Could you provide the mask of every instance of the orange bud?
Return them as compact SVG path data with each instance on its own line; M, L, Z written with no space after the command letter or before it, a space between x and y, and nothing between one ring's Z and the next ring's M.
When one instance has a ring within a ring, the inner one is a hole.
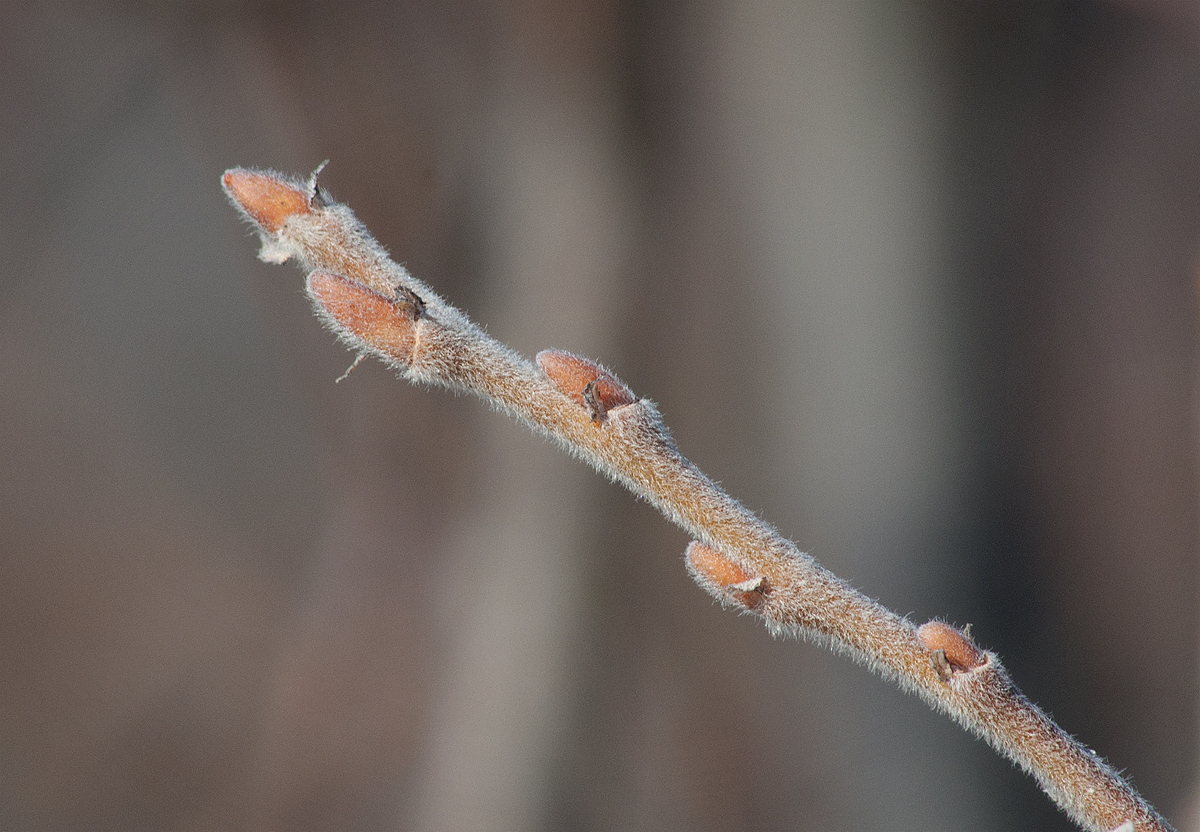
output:
M610 373L594 362L557 350L544 350L536 356L537 363L543 371L561 390L587 409L593 421L602 422L608 410L633 403L637 400L632 391Z
M717 550L698 542L692 542L688 547L686 554L689 563L694 570L722 588L737 584L742 584L756 577L738 564L726 557Z
M294 215L311 211L310 194L286 180L270 174L255 172L239 168L234 168L225 172L223 179L224 188L231 198L260 226L266 231L272 233L278 232L288 218Z
M694 541L687 547L686 556L688 564L694 571L725 591L727 596L750 609L755 609L761 605L769 586L763 577L750 572L712 547Z
M976 646L964 632L941 621L931 621L918 628L918 637L925 649L932 652L939 650L943 651L947 662L952 670L959 672L974 670L986 663L986 654Z
M410 361L415 341L415 328L421 312L406 296L393 300L342 276L327 271L315 271L309 276L307 284L309 294L337 323L372 347L405 363Z

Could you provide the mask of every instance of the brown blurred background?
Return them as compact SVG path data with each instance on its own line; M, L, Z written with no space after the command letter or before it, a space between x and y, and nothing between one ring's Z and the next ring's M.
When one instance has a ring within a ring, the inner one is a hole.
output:
M0 234L0 798L0 828L15 830L1056 830L1071 828L1025 776L910 696L812 645L773 641L754 620L720 611L683 572L684 535L623 492L474 400L408 386L374 363L333 385L352 358L310 316L296 269L268 267L217 186L224 167L255 164L303 174L328 157L324 185L354 208L398 259L522 353L555 346L600 358L659 404L685 453L834 570L902 614L971 624L1034 699L1121 769L1182 828L1194 829L1198 746L1197 277L1200 249L1200 17L1187 2L474 2L7 2L0 5L0 168L6 195Z

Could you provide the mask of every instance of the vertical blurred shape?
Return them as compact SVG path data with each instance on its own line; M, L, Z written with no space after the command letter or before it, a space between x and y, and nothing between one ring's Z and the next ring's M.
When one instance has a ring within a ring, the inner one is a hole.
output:
M1004 282L1019 321L1009 346L1020 370L1011 412L1026 448L1021 457L1033 548L1030 570L1041 590L1047 628L1061 644L1055 655L1037 657L1044 677L1035 681L1059 690L1060 701L1045 702L1067 726L1088 725L1087 740L1131 774L1148 799L1172 816L1196 770L1198 541L1196 423L1197 320L1195 275L1200 236L1200 35L1171 4L1126 4L1135 10L1105 6L1063 16L1043 57L1041 87L1034 97L1037 134L1023 136L1009 253L1013 269Z
M760 316L759 401L769 453L763 456L770 516L833 570L891 606L909 610L916 603L945 612L953 588L944 541L958 514L964 417L954 393L955 346L946 289L947 190L944 152L948 113L933 16L921 4L795 3L732 3L722 12L720 70L721 122L739 189L758 281L744 287L756 300ZM838 668L819 680L806 672L804 686L829 685L837 694L813 706L836 709L822 741L816 762L796 747L797 766L833 768L844 794L834 825L866 829L947 829L942 806L920 794L973 795L971 800L953 799L956 829L989 825L990 800L977 772L956 757L964 746L907 714L907 703L879 700L860 671ZM774 752L788 765L786 728Z
M484 829L511 832L535 828L544 818L554 759L568 713L564 698L578 633L589 505L603 486L590 473L508 422L481 413L479 429L485 438L471 491L473 505L464 516L439 614L448 628L430 726L430 756L420 783L416 827L431 832ZM616 341L614 321L624 302L622 287L630 215L613 80L614 10L610 2L573 1L565 3L532 3L486 10L494 39L493 94L483 115L482 176L487 194L484 308L471 310L497 336L527 355L550 345L602 357Z

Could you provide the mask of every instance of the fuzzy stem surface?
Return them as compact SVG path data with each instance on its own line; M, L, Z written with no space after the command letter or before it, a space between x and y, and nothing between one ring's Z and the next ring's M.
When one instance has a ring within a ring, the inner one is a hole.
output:
M487 335L464 315L390 259L348 208L332 201L317 184L316 173L304 181L268 171L234 168L223 174L223 189L263 239L260 258L271 263L294 259L310 271L306 288L320 319L354 351L379 357L410 381L462 389L481 396L646 499L695 538L686 555L692 578L724 604L760 615L771 631L810 639L845 654L918 695L980 737L1032 775L1052 799L1084 829L1107 832L1127 824L1135 830L1164 832L1172 828L1117 772L1062 729L1017 689L995 655L976 646L967 633L936 620L919 628L849 586L725 492L679 452L653 403L636 396L606 368L586 359L549 349L530 362Z

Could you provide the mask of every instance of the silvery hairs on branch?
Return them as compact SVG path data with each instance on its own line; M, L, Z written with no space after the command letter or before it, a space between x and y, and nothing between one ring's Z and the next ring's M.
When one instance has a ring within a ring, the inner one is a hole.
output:
M232 168L221 178L226 194L262 238L261 260L278 264L293 259L309 272L305 286L319 319L357 354L376 356L411 381L469 391L491 402L645 499L695 538L686 551L688 568L696 582L725 605L758 614L772 632L813 640L863 663L950 716L1032 775L1046 792L1077 824L1092 832L1170 830L1169 824L1110 766L1059 727L1016 688L995 654L977 646L967 632L937 620L917 627L849 586L723 491L678 451L656 408L598 363L560 351L544 350L532 363L492 338L390 258L347 207L333 201L317 183L318 172L302 180L267 171Z

